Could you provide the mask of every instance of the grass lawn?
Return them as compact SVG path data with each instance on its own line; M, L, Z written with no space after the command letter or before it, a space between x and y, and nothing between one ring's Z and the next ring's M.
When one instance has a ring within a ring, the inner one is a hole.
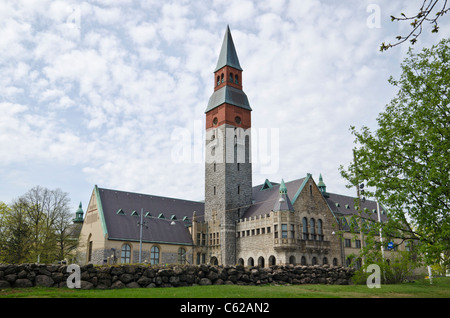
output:
M152 288L108 290L83 290L64 288L40 288L6 289L0 290L0 298L186 298L190 299L195 298L450 298L450 278L434 278L432 286L427 279L410 283L391 285L383 285L379 288L370 289L364 285L349 285L345 286L335 285L283 285L245 286L228 285L210 286L201 286L170 288Z

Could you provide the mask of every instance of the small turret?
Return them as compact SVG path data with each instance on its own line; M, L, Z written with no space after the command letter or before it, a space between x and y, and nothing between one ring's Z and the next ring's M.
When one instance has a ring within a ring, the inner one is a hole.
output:
M321 192L323 196L328 196L327 192L326 191L326 186L324 182L323 181L322 175L320 173L318 187Z
M284 180L282 179L279 190L279 197L274 206L273 211L289 211L294 212L294 208L293 207L290 199L287 193L287 189L285 185Z
M72 221L77 224L78 223L83 223L83 220L84 212L82 208L82 204L80 201L79 208L77 210L75 214L76 214L74 219Z

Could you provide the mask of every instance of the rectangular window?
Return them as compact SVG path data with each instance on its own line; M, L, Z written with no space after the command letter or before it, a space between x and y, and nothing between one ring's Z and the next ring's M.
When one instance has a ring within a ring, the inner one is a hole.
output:
M281 227L282 234L282 238L287 238L288 236L288 228L287 224L282 224Z
M351 240L349 239L345 239L345 247L351 247Z
M291 236L291 238L295 238L295 233L294 226L292 223L290 226Z
M274 225L274 238L278 238L278 225Z
M355 240L355 247L357 248L361 248L361 241L359 240Z

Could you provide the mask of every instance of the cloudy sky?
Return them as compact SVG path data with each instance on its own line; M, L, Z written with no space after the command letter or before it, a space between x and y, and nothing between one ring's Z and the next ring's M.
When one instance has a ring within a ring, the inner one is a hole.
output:
M8 203L37 185L52 189L59 188L69 193L74 210L81 200L86 208L93 186L195 200L204 199L203 129L206 106L214 85L213 74L226 26L230 27L243 72L243 86L252 107L253 185L260 184L267 178L276 182L293 180L311 173L316 181L322 172L329 192L354 195L355 191L347 189L338 171L339 166L348 164L352 156L353 138L349 131L350 125L376 127L376 117L396 93L387 81L390 75L398 78L402 61L408 48L407 43L383 53L379 52L381 42L393 42L396 35L409 33L408 25L390 21L389 15L413 14L422 1L356 0L300 0L129 1L122 0L74 1L2 1L0 8L0 201ZM450 22L442 19L440 32L433 36L427 26L415 47L430 46L449 36Z

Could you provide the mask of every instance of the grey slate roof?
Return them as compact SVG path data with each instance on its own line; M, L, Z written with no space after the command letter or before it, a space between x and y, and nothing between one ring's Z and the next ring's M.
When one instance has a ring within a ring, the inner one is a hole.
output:
M240 107L244 109L252 111L248 99L246 95L243 91L230 86L224 86L212 94L209 100L207 108L205 111L205 113L219 106L224 103L226 103Z
M99 188L101 203L107 229L109 239L139 241L140 229L138 222L140 221L141 207L145 216L148 211L152 217L144 217L143 220L147 226L143 228L143 242L150 242L168 243L179 244L193 244L189 230L186 226L191 224L193 213L195 210L199 221L203 221L204 209L204 203L135 193ZM171 216L176 217L175 225L171 225ZM119 209L122 209L125 215L117 213ZM162 213L165 218L157 218ZM184 216L188 218L188 221L183 221ZM132 211L136 211L134 216Z
M276 203L280 197L280 184L276 184L272 182L273 187L262 190L261 189L263 185L258 185L253 187L252 192L254 204L250 206L241 218L248 218L268 214L273 210ZM285 183L285 184L289 197L293 197L301 186L305 178L302 178L288 182Z
M229 27L227 25L227 29L225 33L218 61L214 72L225 66L230 66L234 68L242 71L242 69L239 62L234 44Z
M328 193L328 196L325 196L325 200L333 213L337 217L357 215L359 213L355 208L355 198L353 197L338 194ZM368 219L378 222L377 204L376 201L368 200L363 201L365 202L361 202L362 217ZM382 222L386 222L388 219L387 215L383 206L380 205L380 209L381 211L380 216ZM344 230L348 230L349 228L344 227Z

